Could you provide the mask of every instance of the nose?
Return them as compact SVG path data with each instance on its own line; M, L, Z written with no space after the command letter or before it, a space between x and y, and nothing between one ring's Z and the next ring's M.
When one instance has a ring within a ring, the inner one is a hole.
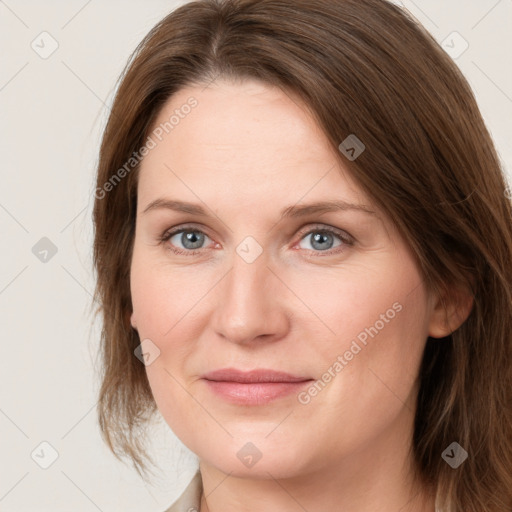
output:
M214 310L212 317L213 328L218 335L234 343L246 343L256 340L276 341L285 336L289 328L289 317L285 303L287 289L268 266L264 251L253 263L248 263L235 252L233 256L231 269L217 285Z

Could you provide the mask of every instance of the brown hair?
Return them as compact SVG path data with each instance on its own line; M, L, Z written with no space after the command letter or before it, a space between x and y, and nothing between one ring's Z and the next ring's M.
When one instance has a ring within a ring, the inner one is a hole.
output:
M123 73L101 145L94 210L94 262L97 275L96 297L103 320L101 343L102 382L97 412L103 437L116 456L128 456L141 476L147 471L144 428L156 409L143 365L133 354L141 340L130 324L131 302L129 277L136 213L138 164L127 170L126 163L144 144L153 121L170 95L187 85L208 83L219 77L234 79L255 78L299 96L316 119L335 149L349 134L355 134L367 148L354 162L338 156L367 194L388 214L414 252L427 288L443 294L465 286L474 298L472 311L462 326L443 339L427 339L421 370L413 443L415 470L423 481L438 487L438 504L446 512L511 512L512 498L512 211L502 167L469 85L457 67L422 26L397 7L382 0L200 0L183 5L157 24L134 51ZM469 452L469 460L454 470L440 456L454 440ZM118 170L125 165L122 180Z

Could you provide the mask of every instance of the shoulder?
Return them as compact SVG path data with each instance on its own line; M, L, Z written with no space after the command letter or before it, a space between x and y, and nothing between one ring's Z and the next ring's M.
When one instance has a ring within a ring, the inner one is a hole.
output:
M167 509L162 512L198 512L200 507L200 503L202 491L202 481L200 471L198 469L190 482L178 499Z

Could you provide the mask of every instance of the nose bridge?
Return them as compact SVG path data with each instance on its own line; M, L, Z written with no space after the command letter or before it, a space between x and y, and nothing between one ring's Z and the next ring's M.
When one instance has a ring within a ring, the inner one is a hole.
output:
M245 252L241 249L248 248L241 245L233 255L231 269L222 281L217 305L215 307L215 318L214 327L217 333L230 340L236 342L249 341L260 336L271 337L281 333L286 323L285 313L279 307L277 296L278 290L272 280L276 279L267 266L268 261L264 253L259 254L255 259L246 256L250 252Z
M267 260L263 255L259 256L256 260L250 263L238 254L233 255L232 269L227 280L225 293L223 298L225 302L226 309L230 316L233 326L238 322L240 327L247 326L252 323L251 318L253 314L256 315L263 313L262 309L266 309L266 304L270 298L268 292L267 283L270 272L267 267Z

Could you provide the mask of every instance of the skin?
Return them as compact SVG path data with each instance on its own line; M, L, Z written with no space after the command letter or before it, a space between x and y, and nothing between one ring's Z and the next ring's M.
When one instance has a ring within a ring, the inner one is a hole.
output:
M166 422L187 447L199 456L204 492L200 508L211 512L329 510L360 512L434 511L434 498L427 488L411 479L411 442L418 371L427 336L444 337L461 324L469 314L470 304L461 310L449 296L446 316L438 298L428 294L408 246L385 215L380 212L351 177L327 139L296 97L256 81L232 82L218 81L208 86L187 86L169 99L153 124L157 126L194 96L199 103L144 159L140 170L136 232L131 270L132 324L142 340L149 338L161 354L145 368L156 403ZM212 393L200 376L207 371L228 367L244 369L271 368L319 380L348 349L356 338L396 304L402 307L351 359L309 403L300 403L296 393L260 406L232 404ZM281 210L290 205L337 199L368 206L375 214L352 210L310 214L306 217L278 219ZM159 207L143 213L148 205L159 197L195 203L207 209L206 217ZM168 230L185 225L191 231L207 234L196 255L179 233L163 243L159 238ZM254 237L263 252L250 264L235 249L248 236ZM247 468L236 454L249 441L263 454L256 464ZM316 246L312 237L327 226L353 238L350 245L335 235ZM173 253L172 246L189 254Z

